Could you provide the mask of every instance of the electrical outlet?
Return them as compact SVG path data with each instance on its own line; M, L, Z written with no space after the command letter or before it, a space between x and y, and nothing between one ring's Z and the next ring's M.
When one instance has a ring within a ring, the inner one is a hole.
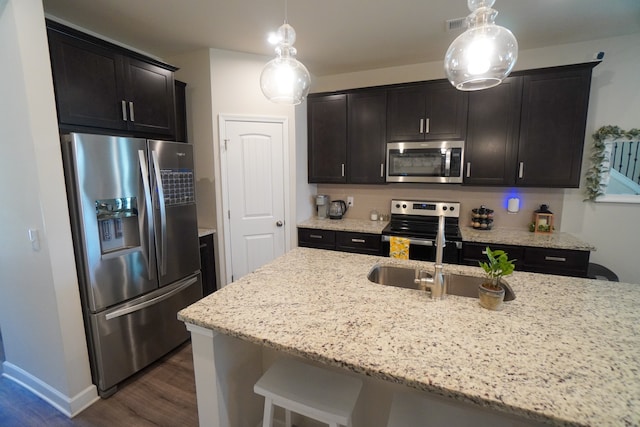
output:
M354 197L352 196L348 196L347 199L347 204L350 208L354 206Z

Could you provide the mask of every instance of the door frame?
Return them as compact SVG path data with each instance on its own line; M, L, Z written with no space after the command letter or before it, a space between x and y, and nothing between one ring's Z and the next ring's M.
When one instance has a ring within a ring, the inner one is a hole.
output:
M225 145L227 122L233 122L274 123L282 125L283 144L282 145L283 166L284 216L284 223L285 253L291 250L290 240L292 223L291 219L290 180L291 182L289 151L289 121L287 117L262 116L223 114L218 114L219 127L218 146L217 151L220 157L220 173L219 186L215 186L218 193L216 199L216 212L218 228L222 228L222 237L224 249L222 254L220 275L221 287L225 286L232 281L230 222L228 213L229 207L228 181L227 176L228 166Z

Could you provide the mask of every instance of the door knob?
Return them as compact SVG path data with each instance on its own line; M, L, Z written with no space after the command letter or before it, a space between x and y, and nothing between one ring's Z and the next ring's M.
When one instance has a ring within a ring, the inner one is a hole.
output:
M276 222L277 227L281 227L283 226L283 222L279 220L279 221Z

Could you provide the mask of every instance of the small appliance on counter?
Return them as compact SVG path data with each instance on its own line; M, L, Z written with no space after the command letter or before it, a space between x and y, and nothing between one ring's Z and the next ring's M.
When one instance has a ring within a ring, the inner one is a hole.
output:
M480 208L476 208L472 209L472 224L471 224L474 229L484 230L488 230L492 229L493 225L494 210L487 208L483 205L481 205Z
M330 219L342 219L343 215L347 212L347 205L345 201L341 200L335 200L330 203L329 215Z
M317 214L318 218L325 219L328 217L329 211L329 196L327 195L320 195L320 194L316 196L316 200Z

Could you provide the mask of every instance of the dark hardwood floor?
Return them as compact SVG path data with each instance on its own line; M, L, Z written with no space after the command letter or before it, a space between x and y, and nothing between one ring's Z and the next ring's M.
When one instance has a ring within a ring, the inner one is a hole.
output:
M11 427L51 426L57 427L156 426L198 426L196 399L191 344L187 343L134 376L124 383L114 395L107 399L101 399L72 419L68 418L39 398L12 381L1 376L0 381L0 426Z

